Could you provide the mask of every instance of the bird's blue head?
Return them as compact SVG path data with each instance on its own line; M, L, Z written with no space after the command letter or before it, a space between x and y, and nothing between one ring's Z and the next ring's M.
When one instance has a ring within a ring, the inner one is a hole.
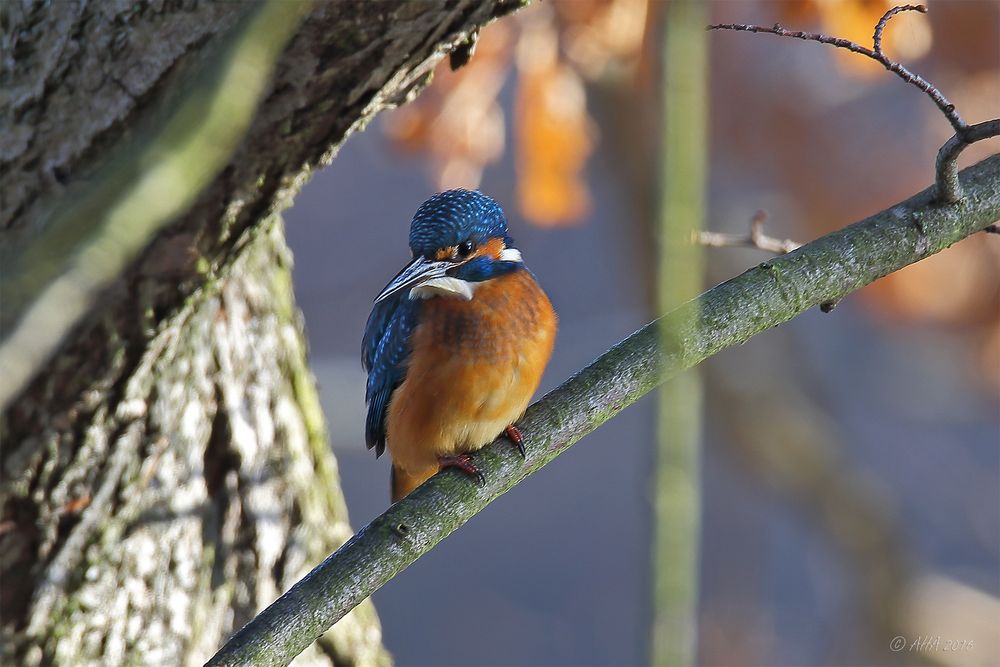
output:
M493 238L507 239L507 226L503 211L495 200L477 191L455 189L436 194L425 201L417 210L412 219L409 236L409 244L414 257L422 255L429 258L435 258L439 250L458 246L464 242L470 241L480 247Z
M417 210L411 222L409 241L413 259L382 291L375 299L376 303L407 289L411 298L425 298L433 296L456 296L471 300L477 283L508 273L523 266L521 256L507 232L506 221L501 207L491 198L477 191L455 189L439 193L426 200Z

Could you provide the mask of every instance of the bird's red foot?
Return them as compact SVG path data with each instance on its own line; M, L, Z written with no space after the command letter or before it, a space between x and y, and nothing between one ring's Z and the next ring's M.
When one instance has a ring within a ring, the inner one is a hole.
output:
M473 462L471 456L467 454L460 454L452 456L443 456L438 459L440 469L453 468L457 468L470 477L474 478L479 486L485 486L485 477Z
M516 447L522 459L526 458L526 452L524 444L524 439L518 428L514 424L510 424L504 429L504 434Z

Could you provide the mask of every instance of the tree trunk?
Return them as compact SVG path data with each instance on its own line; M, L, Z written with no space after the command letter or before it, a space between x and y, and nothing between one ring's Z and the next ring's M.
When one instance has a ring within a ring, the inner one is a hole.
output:
M154 664L201 664L224 640L352 533L312 379L307 368L302 331L292 299L290 256L284 244L280 219L264 227L224 276L185 305L151 338L147 349L114 398L96 391L83 398L88 419L66 419L5 449L5 472L15 484L7 488L8 529L3 536L7 657L22 664L117 664L139 660ZM373 607L368 603L327 634L310 656L312 662L375 664L388 662Z
M0 423L0 554L2 646L0 661L6 664L196 664L208 659L225 639L351 534L292 296L290 264L279 215L314 169L332 160L341 142L380 110L405 101L425 84L434 65L451 49L469 42L476 29L519 3L448 0L392 2L319 2L309 10L274 65L274 76L243 139L220 172L200 186L197 201L146 246L25 384L11 387ZM121 184L105 180L106 168L156 133L163 114L259 5L251 3L142 2L113 4L81 1L75 4L30 2L0 5L0 218L4 280L3 345L43 285L14 292L9 260L47 242L52 211ZM374 609L367 602L325 635L302 659L338 664L388 663ZM104 233L102 211L84 207L55 247L67 257Z

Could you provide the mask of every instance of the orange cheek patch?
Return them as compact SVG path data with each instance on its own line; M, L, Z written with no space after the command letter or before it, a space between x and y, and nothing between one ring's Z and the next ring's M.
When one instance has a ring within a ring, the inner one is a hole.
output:
M494 259L498 259L505 246L503 239L496 238L490 240L479 248L474 254L474 256L486 256Z
M454 246L448 247L437 250L435 254L435 259L440 261L450 259L453 255L455 251L455 247Z

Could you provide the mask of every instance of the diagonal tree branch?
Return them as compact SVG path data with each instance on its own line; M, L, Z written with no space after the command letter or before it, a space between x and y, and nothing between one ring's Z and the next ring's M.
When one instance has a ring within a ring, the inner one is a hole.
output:
M100 293L131 263L156 234L190 207L206 185L222 171L250 125L279 56L310 9L311 2L284 3L273 0L253 10L219 47L212 64L165 114L165 125L143 132L109 161L94 183L69 197L52 215L39 237L5 258L3 274L4 308L0 316L0 367L7 379L0 390L0 410L10 402L91 308Z
M494 443L476 454L477 466L487 474L485 487L478 487L454 471L443 472L380 515L229 640L209 665L285 665L353 608L490 503L659 384L715 354L789 320L816 305L836 301L867 284L937 252L989 226L1000 217L1000 153L962 171L959 178L967 196L955 205L939 205L933 187L866 219L814 241L786 255L768 261L712 289L631 335L531 407L519 425L527 443L527 457L522 461L506 443ZM662 326L672 330L670 338L661 336ZM675 347L664 349L664 340L675 341Z
M128 368L153 329L234 260L265 218L286 208L314 170L330 162L345 139L381 110L407 102L428 83L435 64L486 24L523 6L523 0L386 0L327 2L273 0L253 3L210 3L142 12L141 39L130 40L132 3L103 12L87 3L57 3L58 12L41 3L5 3L2 24L10 23L11 57L0 58L0 265L0 410L38 398L48 406L69 405L79 394L78 387L61 386L50 396L42 386L60 358L86 358L78 377L118 376ZM46 44L68 40L51 63L31 41L36 33ZM116 366L119 351L127 350L125 366ZM108 322L129 323L110 333ZM109 53L99 45L114 41Z

